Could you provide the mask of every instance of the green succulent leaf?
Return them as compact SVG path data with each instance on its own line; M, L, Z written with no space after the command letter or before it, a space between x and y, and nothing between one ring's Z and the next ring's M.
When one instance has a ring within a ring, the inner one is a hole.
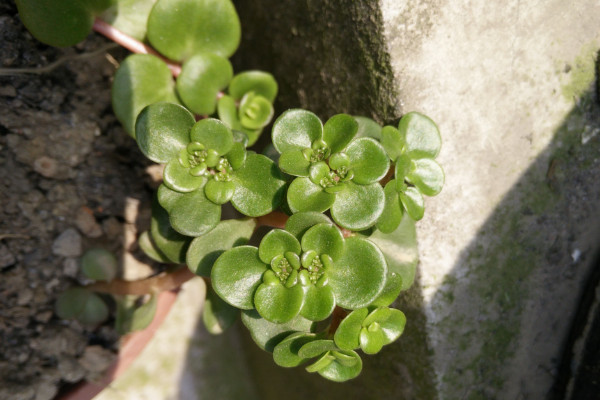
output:
M387 266L383 255L376 245L369 241L356 236L345 238L346 243L344 255L327 271L329 279L329 284L334 291L337 304L343 308L354 309L365 307L378 297L385 285L387 270Z
M283 255L287 252L291 252L296 254L300 254L301 248L300 244L296 237L287 231L279 229L272 230L263 237L259 246L259 256L262 261L267 264L271 263L272 259L279 255Z
M384 126L381 132L381 143L385 150L391 160L395 160L401 155L405 145L405 137L401 134L399 130L391 126Z
M242 321L249 331L253 339L261 349L270 352L274 352L275 347L284 339L294 333L303 332L311 332L314 324L313 322L299 316L284 324L278 324L270 322L260 316L256 310L246 310L242 312Z
M356 138L365 137L370 137L381 141L382 135L382 127L378 123L371 119L366 117L360 116L355 116L353 117L358 124L358 128Z
M279 158L278 163L282 171L288 174L295 176L300 176L307 177L309 174L309 169L311 165L310 161L305 157L302 151L298 150L291 150L287 151L284 151Z
M336 200L336 196L337 195L325 192L321 186L314 183L308 178L304 177L298 177L292 181L288 189L287 196L288 204L293 213L300 212L310 211L319 212L323 212L330 208Z
M415 223L411 216L405 215L397 229L391 233L387 234L377 230L368 238L380 249L384 256L390 272L397 273L401 279L402 290L406 290L413 284L418 260L418 254ZM391 302L387 304L382 304L378 303L375 305L389 305Z
M297 316L301 309L304 301L304 294L301 285L297 284L290 288L277 283L275 284L261 284L256 291L254 298L254 305L259 314L264 318L271 322L278 323L285 323L290 321Z
M94 16L110 6L112 0L82 0L78 1L64 0L16 0L19 16L26 27L36 39L51 46L62 47L72 46L85 39L92 29Z
M435 196L441 192L444 182L444 173L440 165L435 160L424 158L413 160L413 167L411 171L407 176L407 180L414 185L423 194L429 196Z
M158 0L149 15L147 37L154 48L167 57L176 61L184 61L199 53L212 53L224 57L230 57L238 47L241 35L240 23L235 9L230 0Z
M323 377L329 380L337 382L343 382L354 378L358 376L362 369L362 361L359 355L353 351L332 351L331 354L336 358L326 366L318 370L318 373ZM348 360L349 358L355 360L353 363Z
M195 122L193 115L186 109L179 105L171 103L162 102L150 105L143 109L139 115L136 124L136 137L139 147L146 157L153 161L160 163L167 163L172 159L178 157L181 150L186 147L190 140L190 131Z
M387 306L391 305L397 298L402 290L404 290L403 280L400 274L395 272L391 272L388 266L388 273L386 279L386 283L384 288L377 299L372 302L370 306L379 306L377 307Z
M175 85L170 71L165 62L155 56L146 54L135 54L127 57L120 65L115 74L112 87L112 103L115 114L130 136L136 138L136 130L135 126L137 117L145 107L158 102L179 103L178 99L175 93Z
M285 181L282 174L273 161L263 155L255 154L249 154L243 166L234 172L233 177L236 187L231 202L235 208L243 214L248 216L255 217L265 215L277 208L282 201L285 190Z
M233 130L241 130L242 126L239 120L238 113L238 109L236 104L236 100L232 97L228 95L224 95L217 101L217 112L220 120L221 120Z
M232 131L224 123L217 119L211 118L207 118L196 122L191 129L190 137L192 142L198 142L205 146L205 148L215 150L220 156L228 153L233 146L234 141Z
M285 230L293 234L296 238L300 240L306 231L311 228L311 227L321 223L330 224L332 223L330 219L322 213L316 212L302 212L291 215L288 219L285 225Z
M410 112L403 116L399 123L399 128L400 134L406 138L406 145L408 154L412 159L421 158L435 158L439 153L441 146L441 137L437 126L429 117L417 112Z
M215 112L217 104L217 96L218 92L226 88L233 76L233 68L229 60L221 56L210 53L201 53L193 56L183 63L181 73L177 78L176 85L179 96L187 108L200 115L209 115Z
M192 272L200 276L210 276L212 267L217 258L226 251L234 247L247 244L256 226L255 220L249 218L240 220L226 220L222 221L212 230L207 233L192 240L189 246L186 257L186 263Z
M340 230L332 224L317 224L306 231L301 240L302 248L305 252L311 250L315 251L319 255L329 255L332 259L334 261L338 260L344 253L344 238Z
M149 326L153 319L157 308L157 295L150 295L148 300L139 305L140 297L138 296L125 296L117 300L117 308L115 320L115 327L118 333L123 335L133 331L142 330Z
M408 215L416 221L422 219L424 215L424 201L423 197L417 188L413 187L409 187L399 194L400 199Z
M386 320L379 323L384 336L384 345L394 342L403 332L405 327L406 322L406 318L404 314L399 310L394 309L390 309L391 312L389 316Z
M138 238L138 244L142 251L151 259L160 263L166 263L171 262L158 248L154 242L151 236L149 231L144 231Z
M343 114L337 114L332 117L324 124L323 131L323 139L329 147L332 153L334 153L342 151L354 137L358 129L358 124L351 115Z
M403 215L403 207L402 207L399 199L399 195L396 189L396 184L395 180L391 180L386 185L384 189L385 199L385 205L382 213L377 223L377 228L384 233L390 233L396 230L402 219Z
M232 147L230 151L225 156L234 170L239 169L244 163L247 157L247 153L244 144L240 142L234 142Z
M299 314L312 321L322 321L331 315L335 307L335 297L332 289L327 285L320 287L313 285L308 285L305 289L305 297L303 306Z
M334 338L335 343L340 349L349 350L353 350L359 348L360 346L359 338L362 327L362 323L368 314L367 308L362 308L353 311L343 319L335 333Z
M181 164L177 158L172 158L167 164L164 170L163 177L165 185L172 190L184 193L190 192L202 187L206 184L207 178L203 176L195 176L190 173L190 169L183 166Z
M235 189L235 184L230 181L219 181L210 179L204 188L204 192L207 198L212 202L216 204L224 204L230 201L233 196Z
M147 21L152 8L157 0L113 0L114 4L101 15L101 19L107 22L118 30L138 40L143 41L146 35Z
M208 332L215 335L222 333L234 323L239 313L239 310L225 302L216 294L212 288L208 288L207 295L202 314L202 318L204 325Z
M278 86L276 81L272 75L266 72L255 70L251 71L245 71L236 75L232 80L229 87L229 94L236 100L240 100L247 93L252 92L265 98L272 103L277 95L278 90Z
M317 357L326 352L333 350L339 350L335 344L333 340L323 339L317 339L309 342L300 347L298 351L298 356L305 358L312 358Z
M301 347L310 342L315 340L318 336L312 333L299 332L295 332L283 339L273 350L273 357L276 364L282 367L290 368L298 366L307 361L307 359L299 356L298 353Z
M384 344L385 338L381 328L378 323L373 323L367 328L362 328L360 334L359 340L361 349L367 354L375 354L379 352L382 348Z
M312 143L317 140L322 138L323 132L323 126L321 120L313 113L309 111L301 109L292 109L283 113L274 123L272 133L272 140L275 147L280 154L286 151L297 150L301 151L306 148L311 148Z
M335 359L335 357L328 352L322 354L313 364L309 365L305 368L307 372L314 373L312 372L317 372L325 368L331 364Z
M350 161L350 167L354 174L353 182L364 185L380 181L388 172L390 165L389 159L383 147L375 140L371 138L360 138L351 142L346 148L345 153L348 157Z
M167 211L170 211L177 200L183 196L183 193L175 191L169 188L166 185L162 184L158 187L156 199L157 197L158 202L162 208Z
M241 125L245 128L251 130L256 130L261 129L270 123L274 113L273 107L270 101L264 97L253 92L249 92L240 100L239 113Z
M95 248L89 250L84 253L81 259L81 269L85 276L94 280L98 280L111 281L116 276L118 267L118 262L113 253L101 248Z
M176 199L168 210L171 226L178 232L184 235L191 236L200 236L210 231L219 223L221 215L221 206L214 203L207 198L202 188L197 190L183 194Z
M354 230L363 230L375 225L384 210L385 202L385 197L384 190L379 183L374 183L370 185L358 185L348 181L346 188L335 195L335 201L331 207L331 214L334 221L339 225L347 229ZM288 202L290 195L288 191Z
M362 326L367 327L376 322L380 324L385 321L391 316L392 312L390 308L386 307L377 307L376 309L372 310L364 320L363 319Z
M150 234L152 240L159 252L165 256L169 261L177 264L184 263L186 252L192 238L183 235L172 228L170 222L168 213L159 203L155 198L152 204L152 213ZM166 191L171 191L165 187Z
M412 163L410 157L406 154L402 154L396 159L395 166L395 177L397 190L400 191L404 190L405 184L404 180L410 171Z
M59 295L55 307L56 314L63 319L76 319L83 324L87 326L94 326L104 321L108 318L109 314L108 308L104 302L99 296L84 288L70 288Z
M216 293L224 300L235 307L246 310L254 308L253 298L256 290L262 281L262 276L268 267L258 258L258 249L251 246L239 246L226 251L215 261L211 273L212 286Z

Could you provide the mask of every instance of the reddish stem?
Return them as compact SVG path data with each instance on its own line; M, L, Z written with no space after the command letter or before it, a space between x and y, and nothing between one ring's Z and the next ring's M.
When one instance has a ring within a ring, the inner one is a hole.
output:
M162 56L151 47L124 33L118 30L106 22L98 18L96 18L93 25L94 30L131 51L135 53L144 54L150 54L161 58L167 65L174 77L177 77L181 72L181 66L175 62L169 60Z
M113 294L116 295L142 295L172 290L177 288L195 276L187 267L183 266L172 272L164 272L152 277L136 281L129 281L118 279L113 280L109 282L99 282L86 287L93 291Z

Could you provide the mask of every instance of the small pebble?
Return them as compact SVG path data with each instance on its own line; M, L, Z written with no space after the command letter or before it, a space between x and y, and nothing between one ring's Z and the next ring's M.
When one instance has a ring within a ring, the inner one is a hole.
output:
M33 168L36 172L45 177L49 178L53 178L57 176L58 170L58 164L56 160L47 156L43 156L36 159L33 164Z
M82 253L82 246L81 237L77 231L73 228L69 228L59 235L55 240L52 246L52 250L53 254L66 257L79 257Z
M75 223L78 229L86 236L92 238L96 238L102 235L103 233L101 226L97 222L89 208L85 207L81 207L77 212L75 219Z

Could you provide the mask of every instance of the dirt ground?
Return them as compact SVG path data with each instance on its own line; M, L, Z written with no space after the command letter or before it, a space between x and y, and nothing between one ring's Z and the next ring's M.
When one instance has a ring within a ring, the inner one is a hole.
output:
M12 2L1 2L0 10L0 400L45 400L53 398L59 389L84 379L94 379L114 360L118 337L109 324L93 329L82 327L79 323L60 320L54 313L54 304L57 296L69 286L86 282L79 272L78 259L88 248L103 247L122 257L126 236L148 224L152 183L145 171L148 163L114 117L110 100L110 87L117 61L126 54L96 34L74 48L54 49L37 42L24 28L16 15L16 8ZM44 68L58 62L54 68Z

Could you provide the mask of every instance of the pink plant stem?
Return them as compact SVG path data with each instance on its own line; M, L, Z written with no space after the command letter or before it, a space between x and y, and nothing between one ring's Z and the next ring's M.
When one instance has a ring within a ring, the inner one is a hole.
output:
M158 57L165 61L173 76L176 77L181 73L181 66L174 62L163 57L152 48L149 46L133 38L118 30L106 22L98 18L96 18L93 25L94 30L131 51L135 53L144 54L150 54Z

